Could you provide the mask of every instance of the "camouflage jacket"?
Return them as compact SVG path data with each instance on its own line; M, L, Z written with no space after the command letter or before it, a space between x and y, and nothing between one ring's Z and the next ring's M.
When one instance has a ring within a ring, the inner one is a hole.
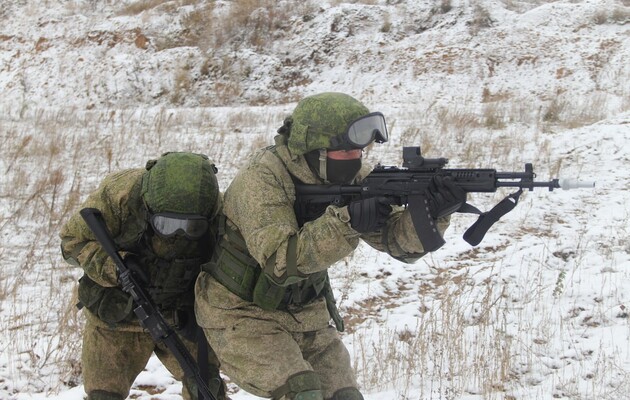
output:
M389 235L383 238L381 233L362 235L351 228L347 207L329 206L322 216L299 227L294 210L295 190L292 176L307 184L322 184L321 179L311 171L304 157L292 156L286 144L286 138L278 134L275 145L261 150L254 154L236 176L227 190L224 199L224 213L231 228L238 230L244 239L250 253L260 265L265 265L270 258L275 257L275 275L280 276L285 272L289 237L297 235L297 269L305 275L324 271L354 251L362 239L378 250L383 251L404 262L413 262L424 255L424 250L415 232L409 211L399 208L392 212L387 222ZM229 309L236 318L240 315L259 317L261 313L253 304L245 302L224 288L209 275L202 272L197 284L197 314L203 327L220 327L230 323L225 313L217 313L212 308ZM299 310L298 323L284 311L274 311L264 312L267 317L273 315L291 330L304 331L320 328L328 323L329 317L323 300L314 302ZM449 224L449 218L438 220L438 228L442 234ZM204 307L207 302L211 307Z
M89 195L80 208L92 207L100 210L122 257L132 253L141 257L143 267L153 286L159 286L161 292L154 297L150 289L149 292L162 310L168 321L171 314L169 308L164 309L164 304L185 302L191 308L194 302L194 282L202 263L207 262L214 244L214 240L210 240L182 258L164 260L156 256L149 247L145 233L147 229L148 219L141 196L142 177L146 170L143 168L126 170L108 175L102 182L98 189ZM86 314L96 325L113 327L123 330L141 331L133 313L124 310L132 305L129 296L118 287L116 266L100 245L77 211L60 230L62 256L68 263L82 268L85 273L79 284L79 298L82 303L100 302L100 305L84 304L88 310ZM127 317L114 323L119 318L121 312L127 312ZM205 246L207 250L199 250Z

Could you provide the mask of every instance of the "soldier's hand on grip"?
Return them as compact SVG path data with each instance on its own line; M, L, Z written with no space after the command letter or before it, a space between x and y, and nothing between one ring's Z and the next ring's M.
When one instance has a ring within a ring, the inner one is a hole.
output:
M383 197L375 197L351 202L348 206L348 210L350 215L350 222L353 229L360 233L374 232L380 230L384 225L392 209L387 198Z
M466 193L459 187L458 187L450 177L444 177L436 174L432 179L425 193L428 201L429 210L432 217L435 218L443 217L451 214L457 211L466 201Z

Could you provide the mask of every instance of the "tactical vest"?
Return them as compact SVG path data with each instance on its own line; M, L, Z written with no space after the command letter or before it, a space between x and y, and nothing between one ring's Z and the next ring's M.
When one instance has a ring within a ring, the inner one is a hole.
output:
M150 248L148 235L152 234L147 222L147 217L140 193L139 185L135 185L129 196L128 205L132 213L125 223L124 230L114 240L118 248L138 255L140 264L146 268L146 273L150 281L146 289L158 308L168 317L171 313L175 316L179 310L192 311L194 304L194 283L200 271L200 265L209 260L209 254L195 254L188 258L176 258L172 260L165 260L156 256ZM102 287L85 275L80 278L78 291L79 307L85 307L100 319L113 327L121 323L129 323L136 320L133 310L133 302L131 296L118 287ZM213 247L213 241L207 240L209 250Z
M225 216L221 216L219 224L219 241L211 262L203 265L202 269L213 277L230 291L246 301L251 302L265 310L287 310L289 306L300 307L322 297L325 298L328 311L335 324L338 331L342 332L345 326L336 306L327 270L312 274L294 283L287 285L277 285L264 269L251 255L241 234L227 223ZM293 236L289 241L287 253L287 270L289 278L294 278L301 274L297 271L296 256L297 237ZM301 227L306 222L299 211L295 210ZM275 264L275 254L268 263Z
M327 272L325 271L309 275L306 279L301 280L288 286L282 286L277 284L264 273L256 260L249 254L245 242L240 233L225 224L225 217L222 217L219 231L224 233L219 241L217 250L212 262L206 264L201 268L210 274L232 292L247 301L252 302L266 310L286 309L288 305L304 305L322 296L328 282Z
M149 257L140 257L140 263L147 268L150 279L150 284L146 289L159 310L167 317L172 314L174 319L176 312L184 311L187 313L194 308L194 283L200 271L200 266L205 260L201 258L177 259L170 261L159 260ZM104 287L97 284L84 274L79 281L78 296L80 304L85 307L100 319L113 327L120 323L129 323L135 321L136 317L133 312L133 301L131 296L118 287Z

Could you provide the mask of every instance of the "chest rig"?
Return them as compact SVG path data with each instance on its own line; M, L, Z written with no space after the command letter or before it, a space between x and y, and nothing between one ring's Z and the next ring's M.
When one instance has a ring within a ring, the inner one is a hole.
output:
M194 251L182 256L174 254L169 257L159 257L152 248L151 239L154 234L147 222L147 216L141 201L139 190L133 190L130 195L129 204L132 213L125 222L123 232L114 239L119 249L136 255L138 261L146 275L145 287L153 301L164 316L175 315L182 310L192 310L194 306L194 283L201 269L201 265L209 260L211 251L214 247L216 228L200 240ZM100 319L113 327L120 323L128 323L136 320L131 296L118 287L102 287L84 274L79 280L78 296L80 308L85 307Z
M139 244L132 248L124 249L138 254L138 259L149 281L145 287L157 307L167 317L179 311L194 308L194 283L200 271L200 265L208 261L208 256L203 257L197 253L198 257L178 258L167 260L157 257L152 251L145 246ZM83 275L79 282L78 294L80 307L84 306L103 321L113 326L119 323L134 322L136 318L133 312L133 302L131 296L118 287L102 287L90 279L87 275Z
M202 242L207 243L207 248L203 249L199 244L196 250L185 256L161 257L156 254L149 245L140 246L141 265L145 266L149 281L147 289L152 299L162 311L194 306L194 283L200 271L200 266L209 260L209 253L208 249L212 247L210 242L205 236Z
M268 260L266 266L261 266L251 255L248 250L244 239L238 230L228 223L225 216L220 216L219 231L217 249L212 257L212 261L202 266L203 270L212 276L230 291L246 301L251 302L265 310L286 310L290 312L323 297L325 298L329 313L335 324L337 330L341 332L344 328L343 321L337 310L327 270L303 276L297 269L297 234L289 238L287 253L287 278L284 284L278 284L271 277L275 263L275 254ZM308 221L303 215L301 210L295 209L300 228Z
M202 267L232 292L243 299L256 304L266 310L286 309L288 305L304 305L319 297L322 293L327 281L327 272L316 273L289 285L279 285L265 275L264 269L249 253L244 240L239 232L225 223L225 217L222 217L222 230L223 236L219 241L215 259ZM289 277L298 275L296 271L292 274L292 269L296 270L295 264L287 266ZM291 257L292 248L292 243L289 243L289 260ZM271 257L269 264L275 263L275 257Z

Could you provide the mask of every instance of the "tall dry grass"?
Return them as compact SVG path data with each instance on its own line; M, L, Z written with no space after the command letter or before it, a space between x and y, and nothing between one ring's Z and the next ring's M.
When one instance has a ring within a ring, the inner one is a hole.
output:
M276 130L293 104L274 108L254 107L227 109L152 109L85 111L71 110L6 110L0 119L1 162L0 233L4 239L0 252L3 268L0 277L0 334L3 350L9 357L8 369L16 384L14 391L48 391L81 384L80 343L82 317L75 307L74 287L82 271L64 264L59 253L58 230L106 174L125 168L142 167L147 160L167 151L185 150L207 154L218 165L221 188L225 189L245 158L256 149L271 143ZM493 398L500 395L508 384L518 381L540 353L527 348L537 341L543 346L551 333L545 332L545 314L552 311L535 296L538 285L523 293L522 304L542 310L538 337L524 338L506 328L512 308L512 288L500 280L498 260L490 262L481 281L471 272L450 269L432 258L427 261L436 273L416 288L420 301L416 323L402 330L378 326L383 310L402 295L393 292L373 301L365 298L371 313L355 307L358 318L349 323L355 365L361 386L369 391L388 384L404 397L411 387L420 387L424 395L454 398L467 393ZM574 104L557 112L562 118L551 121L535 110L525 109L515 96L505 96L488 110L488 102L448 108L428 103L411 110L403 108L388 117L394 122L391 143L369 151L370 160L399 165L401 145L421 145L426 155L449 157L454 166L496 167L502 169L521 169L524 161L534 162L542 176L559 173L569 163L552 153L545 127L566 128L573 126L573 110L586 109L586 104ZM570 259L575 269L554 271L548 283L540 281L546 272L544 260L535 269L523 264L523 270L533 271L522 280L549 286L557 298L567 292L567 283L580 262L580 246ZM334 283L343 307L349 301L362 272L351 258ZM605 114L608 101L597 94L589 98L593 119ZM555 240L552 227L539 226L546 241ZM618 370L604 362L596 376ZM532 159L522 161L522 153L536 154ZM503 121L489 123L489 114ZM605 256L612 259L616 245ZM497 199L489 196L486 205ZM491 247L486 254L500 250ZM463 223L454 228L463 231Z
M1 163L0 232L5 241L0 251L4 266L0 281L1 318L0 327L4 351L9 355L12 377L29 381L28 390L51 390L80 383L80 335L82 319L75 307L74 287L81 272L64 264L58 250L58 230L105 175L120 169L143 166L146 161L166 151L183 150L208 154L218 166L221 187L225 188L246 156L254 150L272 142L273 134L292 105L272 108L256 107L237 109L150 109L93 111L34 109L6 110L0 120ZM442 271L445 276L433 290L439 301L422 311L416 325L401 332L369 325L365 318L355 321L354 335L355 363L362 387L370 389L385 381L399 388L402 395L422 377L438 387L425 387L427 394L437 393L448 396L474 391L488 396L500 390L501 384L513 380L515 339L505 329L507 307L504 286L488 285L483 292L473 294L468 279L456 279ZM420 145L428 157L446 156L457 167L496 167L502 169L520 169L524 161L533 162L541 175L557 175L568 162L551 153L549 131L590 124L606 116L612 99L602 91L575 100L561 94L538 107L511 94L494 95L487 93L481 100L450 107L432 102L388 115L393 140L386 146L369 149L369 159L399 166L401 146ZM342 303L351 297L353 283L362 273L357 268L345 268L350 272L336 283ZM557 297L564 292L569 271L558 271L550 282ZM463 333L476 329L472 338ZM523 154L532 154L532 159L523 160ZM376 358L385 363L377 365L371 363Z
M269 125L284 118L284 110L263 109L225 112L222 116L229 124L217 119L214 110L107 110L95 112L78 112L74 110L40 110L22 113L6 110L0 120L0 136L2 144L0 168L3 172L0 182L0 234L3 238L0 256L3 267L0 276L0 327L1 347L9 362L0 368L12 378L8 392L52 391L81 384L80 348L83 319L76 307L76 282L82 271L63 262L59 249L59 230L106 174L125 168L143 168L147 159L154 158L167 151L191 151L207 154L219 167L220 184L225 187L246 155L270 141L269 133L276 129Z
M14 380L5 383L13 393L54 390L80 384L80 335L83 318L76 308L76 281L82 272L60 260L58 233L60 227L107 174L125 168L142 167L146 161L166 151L183 150L208 154L218 166L220 183L224 190L247 155L270 142L289 107L226 109L179 109L91 110L33 108L25 103L0 112L0 265L0 347L7 360L6 369ZM349 258L339 269L334 283L342 308L355 314L349 322L354 361L361 387L372 391L384 385L394 387L398 398L404 398L412 387L420 387L424 397L457 398L465 393L490 398L503 396L507 384L535 386L536 374L527 374L551 347L553 310L538 296L549 290L557 300L570 293L572 280L588 262L585 258L586 230L572 251L551 255L543 249L539 260L517 260L523 268L522 289L501 281L499 261L490 260L486 271L455 273L436 260L425 261L432 270L414 286L419 315L415 323L401 330L377 324L402 295L392 292L359 300L364 309L351 302L356 282L372 278L375 286L389 278L385 273L376 277L364 277L357 261ZM519 98L518 94L481 91L479 101L472 97L459 104L420 103L387 115L393 139L386 147L369 149L369 160L400 165L402 146L420 145L425 156L450 158L453 167L494 167L519 171L525 161L533 162L540 176L557 176L580 159L565 159L552 152L551 142L557 131L593 124L615 112L630 109L630 89L626 88L604 88L578 97L559 92L546 99ZM200 75L217 78L211 92L227 105L243 93L242 81L253 72L245 62L220 52L246 47L261 51L291 32L293 22L310 22L321 6L316 2L233 0L218 8L216 1L170 0L141 0L117 4L120 15L137 15L154 11L180 15L181 31L176 35L151 37L157 51L180 46L194 46L209 54ZM629 216L624 214L611 229L611 241L600 245L604 272L614 269L615 254L630 252L627 241ZM580 354L575 356L576 376L592 381L591 398L597 398L606 376L623 372L603 350L595 371L580 371ZM185 63L175 70L169 100L176 105L182 101L196 78ZM623 24L628 21L627 0L623 0L592 15L594 24ZM493 19L483 2L473 0L470 33L477 34L492 27ZM542 248L559 240L553 233L560 220L546 221L534 227L524 216L518 236L535 229L541 232ZM594 324L606 319L607 309L584 317L576 306L562 324ZM550 1L538 0L502 0L507 9L524 12ZM604 65L599 72L610 81L628 82L627 69L611 70ZM582 393L575 377L560 377L557 383L568 395ZM460 6L448 0L435 1L434 13L453 13ZM465 253L464 257L486 256L502 249L488 248L479 253ZM377 26L385 33L393 30L387 15ZM517 313L517 333L507 329L511 313ZM603 394L629 393L622 383ZM108 2L83 2L83 7L95 10ZM552 269L549 259L562 259L561 268ZM536 321L526 321L529 309L541 317ZM486 206L503 195L483 197ZM462 232L466 224L455 221L453 228ZM358 2L371 6L384 3L367 0ZM331 24L332 31L342 22L340 17ZM68 10L82 9L72 1ZM533 159L522 160L524 154L534 154ZM349 26L346 33L351 35L357 28Z

